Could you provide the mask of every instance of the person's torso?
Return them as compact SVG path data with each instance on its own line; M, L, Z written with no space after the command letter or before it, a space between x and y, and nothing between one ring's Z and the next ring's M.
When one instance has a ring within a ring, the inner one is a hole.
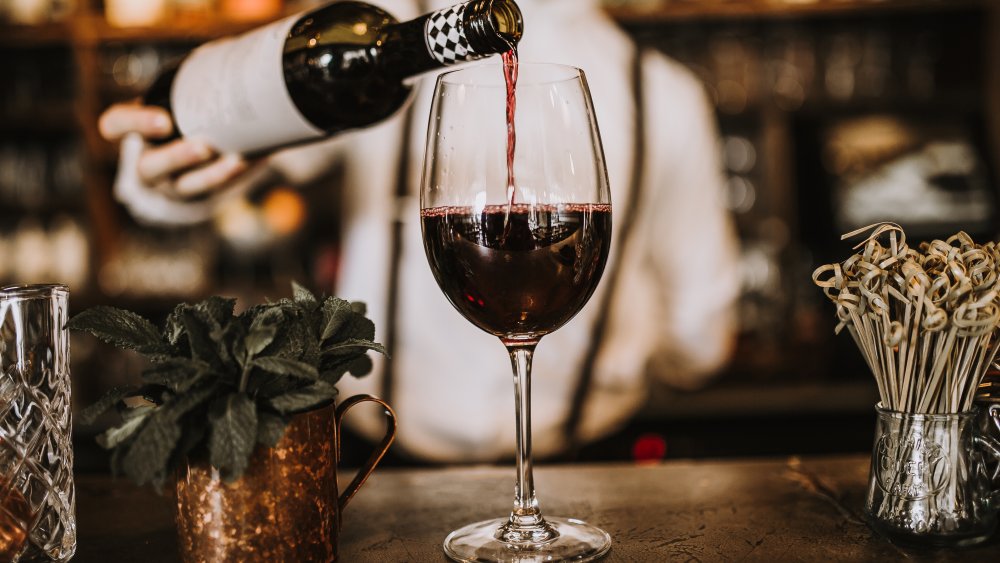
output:
M401 418L399 444L423 456L488 460L512 450L513 425L511 367L505 350L497 338L477 329L450 305L435 282L424 255L419 220L419 186L434 77L423 77L410 108L379 127L352 135L345 173L346 193L343 259L337 293L340 297L368 302L370 315L379 328L388 326L387 304L393 220L401 219L403 232L399 258L398 309L395 314L394 369L392 400ZM520 61L554 62L578 66L587 73L602 137L615 211L624 207L632 177L633 125L635 121L630 67L634 48L625 35L589 10L566 9L565 3L524 2L525 36L519 50ZM602 290L601 286L587 305L569 324L542 338L535 355L533 374L533 425L536 449L540 454L560 448L561 429L590 336ZM399 140L406 118L410 118L405 198L397 198ZM383 359L376 359L376 371L369 380L341 381L345 393L380 391ZM492 64L502 73L499 60L473 64ZM635 402L634 392L622 404ZM608 404L607 408L620 410L625 407Z

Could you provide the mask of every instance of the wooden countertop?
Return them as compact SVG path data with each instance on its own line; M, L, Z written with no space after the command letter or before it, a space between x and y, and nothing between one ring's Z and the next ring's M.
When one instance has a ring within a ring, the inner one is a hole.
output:
M861 509L868 468L867 456L722 461L678 461L642 466L620 464L543 466L536 468L536 486L544 514L578 517L608 530L615 542L606 562L729 561L884 561L906 559L921 561L1000 561L1000 536L976 548L948 551L918 551L902 549L873 534L863 521ZM475 467L428 470L385 469L377 471L345 511L340 554L343 562L446 562L440 544L449 531L467 523L505 515L512 506L513 467ZM177 561L170 496L159 496L122 479L85 475L77 477L79 543L75 563L137 562L152 563Z

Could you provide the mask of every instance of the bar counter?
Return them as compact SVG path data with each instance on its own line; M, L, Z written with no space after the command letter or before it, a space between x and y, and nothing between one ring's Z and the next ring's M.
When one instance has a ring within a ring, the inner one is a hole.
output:
M862 506L868 471L867 455L722 461L672 461L651 465L612 464L543 466L536 467L536 485L543 513L580 518L608 530L615 543L605 562L730 561L887 561L907 559L918 561L1000 561L1000 536L974 548L947 550L918 550L899 548L871 532L863 520ZM513 466L435 469L379 469L345 510L341 544L341 561L370 563L446 562L440 544L449 531L471 522L508 514L513 495ZM75 563L137 562L154 563L179 561L172 518L172 496L99 475L77 476L79 543Z

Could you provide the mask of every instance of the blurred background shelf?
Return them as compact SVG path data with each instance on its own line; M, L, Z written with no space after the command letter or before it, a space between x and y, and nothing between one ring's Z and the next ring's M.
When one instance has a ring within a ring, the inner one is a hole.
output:
M29 114L0 116L0 134L29 133L56 134L71 134L77 131L80 125L77 115L69 108L64 105L56 105L50 108L36 108Z
M655 23L715 19L726 19L746 21L754 19L788 20L814 17L849 16L875 16L938 13L951 10L961 10L984 7L990 0L761 0L663 0L613 1L608 2L607 10L615 19L624 23Z
M29 25L13 25L0 23L0 47L12 47L20 49L29 49L37 47L46 47L56 45L65 45L72 42L73 32L73 26L67 23L52 23Z
M237 34L261 25L261 22L244 22L205 17L199 18L189 18L178 21L147 26L133 27L120 27L111 25L101 16L94 15L77 19L77 24L73 26L74 41L83 44L99 45L114 42L151 43L199 43L215 38Z

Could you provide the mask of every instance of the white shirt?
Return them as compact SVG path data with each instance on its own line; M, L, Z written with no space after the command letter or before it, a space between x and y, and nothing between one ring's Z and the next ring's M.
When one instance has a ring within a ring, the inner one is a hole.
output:
M699 385L728 359L735 332L734 304L738 286L736 239L721 201L723 180L713 113L700 84L686 68L658 54L645 53L642 61L645 102L646 153L643 187L631 243L621 257L613 251L606 269L621 268L604 344L597 357L591 391L585 403L579 436L592 441L622 427L644 403L651 375L683 388ZM450 305L432 277L422 248L417 197L433 77L427 76L417 89L410 143L410 199L397 206L404 228L401 260L393 400L400 424L396 442L408 453L432 461L491 461L514 453L513 387L510 360L498 339L474 327ZM385 327L392 222L396 219L395 189L396 155L403 112L376 126L273 156L269 163L293 181L313 178L337 160L344 166L344 224L341 273L336 295L365 302L376 327ZM605 152L614 210L626 210L630 184L635 113L630 74L635 44L589 0L517 0L524 14L525 34L519 48L520 61L565 63L582 68L588 77ZM535 455L555 454L566 447L562 430L605 286L601 284L585 308L565 326L541 339L534 357L532 425ZM137 185L125 152L116 193L138 217L159 223L202 219L211 214L205 203L158 212L150 189ZM345 377L339 385L344 397L359 393L379 393L383 359L377 356L373 373L361 379ZM382 434L383 420L374 407L348 417L355 429L374 440ZM418 15L408 0L382 0L378 3L402 20ZM451 3L434 0L434 8Z

